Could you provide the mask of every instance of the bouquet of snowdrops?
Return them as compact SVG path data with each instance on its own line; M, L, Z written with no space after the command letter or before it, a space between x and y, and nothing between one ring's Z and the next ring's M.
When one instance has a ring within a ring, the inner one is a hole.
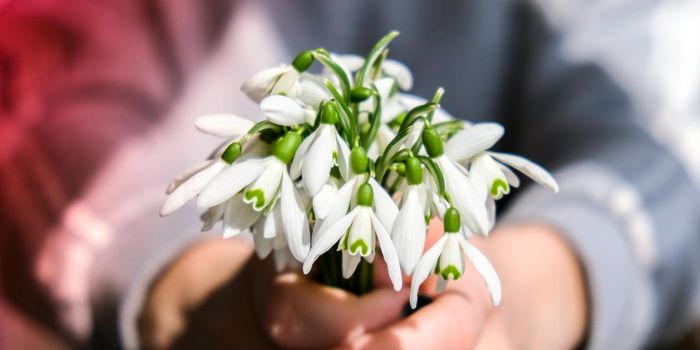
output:
M508 165L556 192L557 184L543 168L521 157L488 151L504 133L503 127L494 123L472 124L452 117L439 106L444 89L438 88L431 100L405 94L413 85L411 71L401 63L387 58L387 46L399 33L391 32L380 40L364 59L358 56L333 54L321 48L301 52L290 64L263 70L244 83L242 91L258 104L265 119L256 123L234 115L220 114L200 117L195 124L200 131L229 139L209 159L192 167L174 179L167 189L169 195L160 215L168 215L195 197L197 206L207 210L202 216L203 230L209 230L220 220L225 239L250 229L258 257L264 258L273 253L278 270L301 267L308 274L316 261L322 282L361 294L372 288L373 262L378 251L382 252L393 287L398 291L402 286L402 273L412 276L410 304L415 308L418 288L432 273L437 274L439 290L463 273L465 260L470 261L483 277L495 306L500 302L500 282L491 264L468 240L474 234L487 236L495 221L495 202L520 183ZM445 227L443 236L424 252L428 222L437 216ZM323 70L315 74L308 71L315 61L321 64Z

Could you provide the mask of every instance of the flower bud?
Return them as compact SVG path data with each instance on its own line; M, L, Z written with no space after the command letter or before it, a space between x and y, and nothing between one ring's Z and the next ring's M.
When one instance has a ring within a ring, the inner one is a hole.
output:
M444 230L447 233L455 233L459 232L461 225L461 220L459 212L453 207L451 207L445 212L443 220Z
M423 131L422 136L422 140L428 155L432 158L438 157L444 154L443 143L438 132L434 128L430 127L426 127Z
M364 173L368 171L369 160L366 152L363 148L358 146L352 149L350 156L350 160L351 168L355 174L360 174Z
M403 163L399 163L395 164L395 170L399 175L404 176L406 171L406 165Z
M351 102L356 103L358 103L366 100L371 96L372 92L369 88L365 87L357 87L353 88L350 94L350 98Z
M303 72L307 70L312 64L314 59L311 50L307 50L302 52L293 60L292 65L298 72Z
M231 164L240 156L242 151L242 147L240 143L238 142L234 142L227 147L223 153L221 157L226 163Z
M270 154L276 157L285 164L289 163L293 158L295 154L297 149L302 141L302 137L297 133L293 132L289 132L280 138L272 145L270 150Z
M413 157L408 159L405 163L406 169L405 173L406 179L409 185L417 185L423 183L423 170L420 161L416 158Z
M329 101L323 105L321 113L321 123L333 125L337 123L339 119L338 111L335 102Z
M373 191L372 186L367 183L363 183L358 189L357 194L357 204L363 206L368 206L368 207L373 205Z

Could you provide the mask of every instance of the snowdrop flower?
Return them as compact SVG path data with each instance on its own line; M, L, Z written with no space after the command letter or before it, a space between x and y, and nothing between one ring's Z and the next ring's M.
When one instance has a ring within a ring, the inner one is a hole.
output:
M487 192L492 199L499 199L510 192L510 185L516 187L520 184L517 176L501 163L511 166L554 192L558 192L558 185L551 175L540 166L522 157L506 154L486 151L501 138L504 132L503 127L495 123L480 123L466 128L453 136L445 145L445 153L451 159L458 162L469 161L470 165L470 176L483 192Z
M160 216L165 216L169 215L197 196L209 182L225 169L230 168L230 166L241 154L242 147L240 143L234 142L228 146L220 157L197 164L175 178L168 186L166 192L169 196L160 211Z
M306 138L298 148L291 165L291 176L294 180L301 174L305 189L310 196L316 196L329 181L331 169L334 165L334 158L337 162L342 177L347 178L348 172L348 158L350 152L345 142L340 137L335 127L338 120L338 112L334 102L329 102L322 107L319 127Z
M310 67L313 62L313 56L311 51L304 51L297 56L291 64L285 64L277 67L266 69L257 73L245 81L241 89L249 98L256 102L260 102L265 96L272 95L283 94L287 95L292 94L296 94L300 88L299 81L302 72L306 71Z
M362 258L372 262L375 254L375 245L378 243L388 267L389 275L395 290L400 290L402 286L401 273L397 254L386 227L374 213L374 191L372 186L366 182L358 187L357 198L357 206L346 215L329 225L316 234L320 236L311 249L303 265L304 274L310 272L312 265L320 255L329 250L334 244L339 243L339 248L347 257L343 263L343 275L350 277Z
M309 248L309 229L306 214L306 209L288 173L286 164L290 162L301 141L301 136L294 132L289 132L273 144L268 157L248 159L237 163L223 170L211 180L201 192L196 203L200 207L210 208L224 202L230 201L223 218L226 223L226 213L230 214L230 220L245 224L235 228L239 231L247 229L263 214L263 210L270 211L274 205L281 205L281 221L285 228L286 237L293 255L299 260L304 260Z
M406 168L405 172L408 185L403 190L401 196L401 205L391 233L392 240L396 248L401 268L406 275L411 275L423 251L425 243L427 227L426 216L430 211L428 198L429 192L429 188L424 185L423 171L420 162L417 158L411 158L406 161Z
M465 258L469 260L484 280L490 294L493 305L497 306L501 299L501 290L500 281L494 269L485 256L465 239L461 229L460 216L456 208L448 208L443 219L445 234L421 257L414 271L411 285L410 302L412 308L416 308L418 290L421 284L427 279L431 272L435 272L438 276L438 292L444 288L448 280L455 280L461 277L464 271Z
M428 154L435 162L440 169L444 178L446 192L448 193L455 207L463 219L464 230L467 232L471 231L481 235L487 235L490 228L488 217L485 205L486 197L473 183L464 167L447 156L444 151L444 146L439 134L432 127L424 128L422 135L423 143Z
M343 185L338 189L330 202L330 207L326 213L325 217L317 221L315 225L314 232L320 232L324 231L332 224L347 214L351 209L357 205L357 194L360 186L364 183L368 183L373 188L374 203L375 213L388 232L391 232L398 213L398 209L390 195L386 191L368 172L369 161L366 151L361 147L356 147L351 151L350 160L351 174ZM312 243L316 241L320 235L315 233ZM317 199L318 195L314 197L314 201Z

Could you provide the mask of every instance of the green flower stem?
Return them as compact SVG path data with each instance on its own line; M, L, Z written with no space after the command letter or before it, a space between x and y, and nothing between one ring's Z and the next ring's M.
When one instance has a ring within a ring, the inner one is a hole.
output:
M345 99L349 99L351 90L351 77L348 77L346 73L330 56L325 50L317 49L312 52L313 57L327 67L338 77L343 91L343 95Z
M388 45L395 37L399 35L399 31L392 31L379 40L371 50L365 60L363 65L357 73L356 77L355 86L363 86L365 76L366 76L369 70L373 65L374 63L385 50Z
M342 97L333 84L329 81L325 79L325 84L331 93L334 97L336 101L340 106L344 113L339 113L339 120L345 134L345 139L352 148L357 144L358 140L356 125L356 123L353 123L351 117L352 113L346 102L346 99Z
M375 109L372 117L370 130L367 134L364 144L365 148L369 149L369 148L376 137L381 122L382 104L381 97L377 88L375 84L372 84L372 94L375 100Z

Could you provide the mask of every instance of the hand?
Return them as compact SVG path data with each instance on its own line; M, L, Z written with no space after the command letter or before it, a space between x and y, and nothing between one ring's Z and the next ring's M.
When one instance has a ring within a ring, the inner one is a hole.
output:
M295 277L287 288L277 288L267 319L267 325L293 325L302 331L290 337L294 333L287 330L271 334L278 344L290 347L318 348L335 344L347 349L382 349L386 348L419 349L431 348L442 349L506 349L510 348L549 349L574 348L583 338L586 326L586 297L582 274L576 258L558 233L546 226L532 225L501 227L487 240L475 238L471 241L487 255L500 275L503 288L503 302L497 308L493 307L482 279L468 263L462 279L450 282L443 294L435 295L435 277L423 285L422 294L434 296L434 302L418 310L408 318L399 319L397 315L401 303L406 303L405 290L393 299L380 297L374 294L360 298ZM324 293L329 301L335 298L342 301L343 317L337 317L337 311L326 302L318 303ZM288 308L299 310L313 308L313 312L289 317ZM432 227L430 235L434 242L440 234L436 227ZM387 285L387 277L379 275L377 283ZM323 336L323 342L314 342L316 336ZM306 331L312 332L316 329L314 337L308 337ZM352 318L353 322L335 321Z
M300 348L326 348L347 342L399 319L401 310L408 297L408 290L398 294L387 284L360 298L341 290L320 285L297 273L274 274L271 261L261 261L252 254L252 247L238 240L213 239L196 245L179 257L153 284L139 320L140 345L147 348L272 348L275 341L280 346Z

